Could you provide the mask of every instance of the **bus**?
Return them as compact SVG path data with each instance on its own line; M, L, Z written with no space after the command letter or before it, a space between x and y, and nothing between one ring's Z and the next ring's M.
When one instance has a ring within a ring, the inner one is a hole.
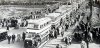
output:
M6 39L7 37L7 30L5 29L0 29L0 41L2 41Z
M28 25L27 29L26 36L25 40L24 45L25 48L34 47L38 47L43 43L48 40L49 40L49 33L51 29L51 22L50 24L51 20L51 19L46 17L44 18L39 19L31 20L33 19L29 20L28 21Z

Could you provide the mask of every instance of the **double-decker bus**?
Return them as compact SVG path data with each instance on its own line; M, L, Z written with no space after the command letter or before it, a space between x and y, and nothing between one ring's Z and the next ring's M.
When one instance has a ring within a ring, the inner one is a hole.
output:
M27 29L26 36L25 40L24 45L25 48L34 47L38 47L43 43L48 40L49 40L49 32L51 29L51 22L50 24L51 20L51 19L47 17L39 19L31 20L33 19L28 20L28 25Z

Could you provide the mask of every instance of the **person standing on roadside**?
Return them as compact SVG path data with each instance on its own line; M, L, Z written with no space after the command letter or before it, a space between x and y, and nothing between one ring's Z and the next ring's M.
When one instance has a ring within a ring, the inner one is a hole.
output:
M85 41L82 40L81 44L81 48L86 48L86 44Z
M65 42L68 46L68 39L69 38L65 37Z
M15 40L15 35L13 33L12 37L12 41L14 44Z
M61 47L58 43L56 46L56 48L62 48L62 45Z
M7 24L7 30L9 30L9 26Z
M64 33L62 30L61 35L63 38Z
M69 43L71 46L72 39L70 35L69 38Z
M19 34L17 34L17 42L20 42L21 40L21 35Z
M9 36L11 35L7 36L8 42L8 44L10 44L11 36Z
M23 31L22 38L24 42L26 36L24 35L26 35Z

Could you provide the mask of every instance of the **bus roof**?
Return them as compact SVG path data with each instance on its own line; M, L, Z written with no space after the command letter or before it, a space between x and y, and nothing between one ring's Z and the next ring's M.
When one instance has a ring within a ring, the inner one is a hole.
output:
M4 29L0 29L0 33L6 32L8 30Z
M51 24L48 25L43 28L39 30L29 29L27 29L27 32L34 33L39 33L39 34L43 32L45 30L46 30L51 27Z
M60 8L55 11L56 12L60 13L64 13L70 9L71 9L71 7L64 5L63 4Z
M31 19L27 21L30 23L36 24L40 25L45 23L51 21L51 18L47 17L39 19L33 19L35 20Z
M46 15L47 17L56 18L61 15L59 14L61 13L48 13L50 14Z

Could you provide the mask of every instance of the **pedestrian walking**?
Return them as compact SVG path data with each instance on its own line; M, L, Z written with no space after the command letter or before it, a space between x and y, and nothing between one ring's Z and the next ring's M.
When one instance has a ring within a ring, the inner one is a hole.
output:
M62 30L61 35L63 38L64 33Z
M58 26L57 29L58 35L60 35Z
M93 36L91 32L89 32L90 40L91 43L93 40Z
M38 43L35 39L34 44L35 48L39 47L38 46Z
M54 36L56 39L57 37L57 31L55 29Z
M62 48L62 45L61 47L58 43L56 46L56 48Z
M72 39L70 35L69 38L69 43L71 46Z
M68 39L69 38L65 37L65 43L68 44Z
M2 27L4 27L4 22L2 22Z
M15 35L13 33L12 37L12 41L14 44L15 40Z
M25 26L29 25L28 24L28 21L26 21L26 25Z
M7 36L8 42L8 44L10 44L11 36L9 36L11 35Z
M49 33L49 39L51 39L51 33Z
M22 38L24 42L26 35L23 31Z
M81 48L86 48L86 44L85 41L82 40L81 44Z
M7 30L9 30L9 26L7 26Z
M20 34L17 34L17 42L20 42L21 38Z

